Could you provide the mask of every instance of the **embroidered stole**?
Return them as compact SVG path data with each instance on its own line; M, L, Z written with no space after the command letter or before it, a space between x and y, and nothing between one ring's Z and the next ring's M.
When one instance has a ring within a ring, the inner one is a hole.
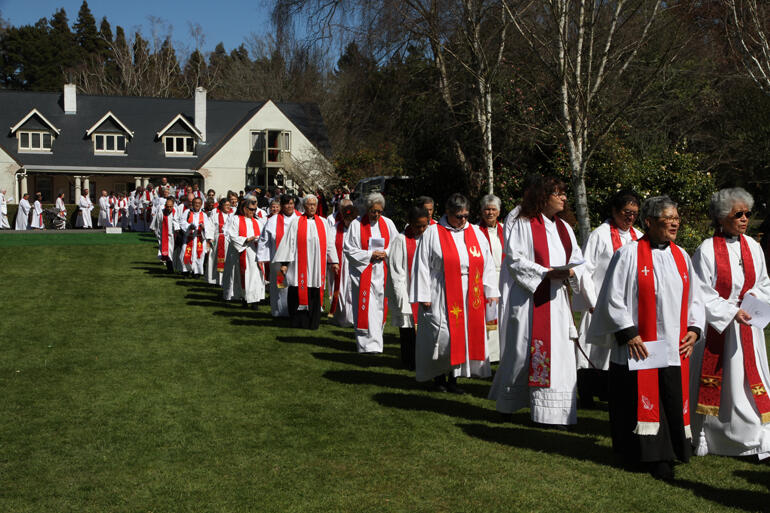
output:
M244 247L244 249L239 256L240 272L241 288L245 293L245 276L248 263L247 255L247 251ZM239 237L248 237L248 230L245 216L239 215ZM251 218L254 237L259 237L260 233L259 226L255 218Z
M412 272L414 256L417 243L411 229L408 226L405 232L405 240L407 252L407 271L408 275L407 280L407 284L410 284L412 279ZM419 303L412 303L411 307L413 322L416 325L418 317L418 313Z
M532 329L530 348L530 359L528 385L532 387L550 387L551 358L551 313L550 309L551 293L551 280L546 278L538 286L533 297L533 306ZM530 224L534 248L535 262L543 267L550 268L550 259L545 222L542 215L530 218ZM571 239L565 223L557 215L554 219L560 240L565 252L565 261L569 262L573 249Z
M486 335L485 314L486 300L483 287L483 274L484 266L483 253L480 247L472 226L468 225L463 234L468 257L468 291L467 298L463 298L461 266L459 254L451 230L439 224L437 228L443 259L447 314L450 342L450 362L452 366L466 363L466 345L469 360L483 361L486 357ZM468 331L466 340L466 317Z
M225 243L224 223L225 225L224 213L220 210L218 210L218 228L216 262L216 270L221 273L224 271L225 257L225 248L226 242Z
M369 330L369 322L367 308L367 304L371 302L370 291L371 293L371 278L374 264L370 261L360 277L358 302L359 313L357 321L356 328L362 330ZM361 248L368 251L371 235L371 227L368 216L365 216L360 223ZM384 238L385 245L384 249L389 248L389 231L387 225L381 216L378 220L378 226L381 238ZM384 297L384 302L383 325L387 317L387 297ZM383 262L384 278L384 284L387 283L387 267Z
M344 223L341 219L337 221L336 225L335 248L339 263L339 268L337 272L335 272L332 299L332 304L330 309L330 313L335 314L339 307L339 297L341 281L342 265L342 251L344 236Z
M169 260L169 241L170 225L172 220L172 216L176 215L175 209L172 209L169 215L168 215L163 212L161 213L163 217L162 221L161 236L161 255L163 260Z
M719 412L722 383L725 334L717 332L712 326L708 327L700 378L700 385L696 412L707 415L718 416ZM753 326L739 324L739 338L743 354L743 365L746 379L762 423L770 422L770 399L760 376L754 350ZM732 289L732 274L729 255L725 238L721 235L715 235L713 239L716 273L716 283L715 288L720 297L728 299ZM745 236L741 235L740 240L741 257L743 264L744 282L738 298L739 305L748 291L754 286L756 279L753 258Z
M637 252L638 306L638 323L639 335L644 342L658 340L657 329L657 307L652 253L649 239L646 235L638 241ZM639 435L655 435L659 432L660 418L660 404L658 374L658 369L637 370L637 425L633 432ZM672 242L669 247L676 264L683 287L680 314L679 342L687 334L689 291L689 281L687 265L682 251ZM680 368L683 403L683 414L685 431L691 439L689 407L689 358L685 358L680 355Z
M297 278L299 302L298 310L307 310L309 306L308 289L309 272L308 259L308 219L306 215L302 215L297 221L298 225L297 236ZM319 243L321 278L320 299L323 303L323 285L325 282L327 233L324 226L325 222L317 214L314 218Z
M193 243L197 241L196 247L197 257L199 259L201 258L203 251L203 242L201 236L204 220L204 212L198 212L199 216L198 225L195 229L194 235L192 237L187 243L184 255L184 263L189 265L192 264ZM194 219L194 212L190 211L188 214L188 224L192 224Z

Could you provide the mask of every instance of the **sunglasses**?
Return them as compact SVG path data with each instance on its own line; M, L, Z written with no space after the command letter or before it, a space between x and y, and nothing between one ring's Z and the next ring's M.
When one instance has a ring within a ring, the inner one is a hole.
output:
M740 219L745 215L746 219L750 219L752 215L752 211L737 211L733 216L734 219Z
M469 218L469 214L451 214L458 219L467 219Z

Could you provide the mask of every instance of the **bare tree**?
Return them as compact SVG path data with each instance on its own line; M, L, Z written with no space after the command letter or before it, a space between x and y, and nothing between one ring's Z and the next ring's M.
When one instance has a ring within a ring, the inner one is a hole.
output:
M507 12L516 30L531 50L533 64L542 67L551 78L555 87L554 95L546 101L566 141L569 155L572 184L581 239L585 242L590 232L590 224L585 180L587 163L615 124L627 110L637 103L664 67L673 60L677 46L662 36L667 11L678 7L678 2L664 2L657 0L532 0L517 7L507 3ZM645 72L629 77L633 66L640 63L640 57L654 38L658 51L652 56L645 55Z
M741 59L744 66L749 75L753 80L765 93L770 94L770 42L768 36L770 36L770 4L764 1L750 0L722 0L726 10L726 24L730 43L733 49Z

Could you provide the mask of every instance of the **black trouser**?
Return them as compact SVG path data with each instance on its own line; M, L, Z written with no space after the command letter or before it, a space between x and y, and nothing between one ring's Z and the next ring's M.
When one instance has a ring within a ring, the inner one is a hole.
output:
M287 299L289 315L289 323L291 328L297 328L315 330L319 328L320 322L321 303L320 288L308 288L308 309L299 310L299 300L298 287L293 286L289 286Z
M402 364L409 370L415 370L415 365L416 328L412 327L406 328L399 328L401 355Z
M608 392L608 372L603 370L590 368L591 369L579 369L577 372L577 386L580 406L584 408L592 406L594 397L597 396L602 400L606 400Z

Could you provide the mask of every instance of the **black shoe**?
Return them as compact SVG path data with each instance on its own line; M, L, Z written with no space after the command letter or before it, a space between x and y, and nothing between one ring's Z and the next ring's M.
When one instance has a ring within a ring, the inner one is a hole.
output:
M433 383L429 386L429 390L435 392L447 392L447 387L446 378L443 374L439 376L435 377Z
M462 395L466 393L463 389L458 386L455 380L451 380L447 382L446 386L446 390L451 393L458 395Z
M671 463L667 461L659 461L661 462L650 463L650 474L656 479L664 481L670 481L674 480L674 471L673 467Z

